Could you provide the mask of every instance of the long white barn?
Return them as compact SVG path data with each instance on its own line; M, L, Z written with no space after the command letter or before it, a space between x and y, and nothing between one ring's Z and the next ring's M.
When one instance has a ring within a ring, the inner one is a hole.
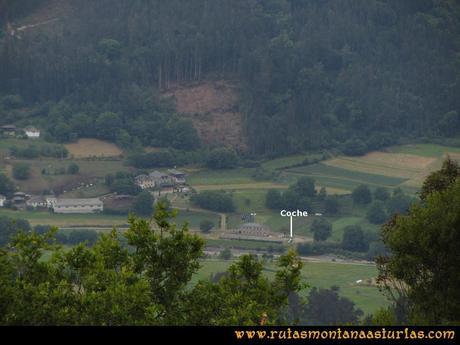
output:
M55 213L95 213L103 211L103 202L98 198L73 199L58 199L53 200L52 207Z

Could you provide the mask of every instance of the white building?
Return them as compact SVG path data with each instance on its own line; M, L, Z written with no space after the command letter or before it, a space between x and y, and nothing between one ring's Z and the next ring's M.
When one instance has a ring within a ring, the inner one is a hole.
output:
M40 130L34 127L27 127L23 129L25 133L28 138L39 138L40 136Z
M37 208L47 208L48 206L47 201L44 197L40 196L32 196L31 198L26 201L26 205L30 207Z
M54 203L53 207L52 207L55 213L95 213L103 211L103 202L98 198L88 198L84 199L56 199Z
M160 187L169 187L173 186L173 182L168 174L160 172L161 171L154 171L149 174L149 177L155 182L155 186Z
M179 184L186 184L185 173L182 172L175 169L171 169L169 170L168 171L170 176L174 183Z
M46 207L48 208L52 208L50 209L54 208L55 203L56 205L57 198L52 196L47 196L45 200L46 200Z
M142 189L147 189L154 188L155 186L155 180L149 176L144 174L135 177L135 183Z
M6 200L6 197L2 195L0 195L0 207L4 207L4 204Z

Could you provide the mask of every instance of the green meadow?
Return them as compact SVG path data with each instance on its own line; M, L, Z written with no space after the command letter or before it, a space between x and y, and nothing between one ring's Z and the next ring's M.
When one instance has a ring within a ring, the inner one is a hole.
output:
M302 281L311 287L328 288L335 286L339 286L339 294L350 299L366 314L375 313L376 310L388 304L387 300L376 287L365 280L371 280L377 276L377 270L374 265L313 262L305 262L302 271ZM210 259L201 261L202 266L198 273L193 277L192 283L196 283L198 280L209 279L211 275L220 272L226 271L233 261ZM268 263L265 268L264 272L271 278L273 278L276 267L273 263ZM308 289L302 292L304 296L308 295ZM359 280L363 280L361 284L355 282Z

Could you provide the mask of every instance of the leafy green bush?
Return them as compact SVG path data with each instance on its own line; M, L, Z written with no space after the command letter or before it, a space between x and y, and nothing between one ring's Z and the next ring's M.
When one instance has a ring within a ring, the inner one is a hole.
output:
M235 209L234 201L231 195L225 192L221 191L204 191L194 195L190 199L193 204L202 208L214 211L221 212L233 212Z

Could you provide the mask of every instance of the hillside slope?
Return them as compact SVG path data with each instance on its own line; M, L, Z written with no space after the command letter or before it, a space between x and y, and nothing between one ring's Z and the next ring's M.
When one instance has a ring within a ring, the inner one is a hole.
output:
M460 129L460 65L457 58L460 53L460 5L457 1L409 0L405 1L385 0L304 1L282 0L259 1L235 0L197 1L175 0L130 1L120 0L31 0L27 2L3 0L0 40L0 118L2 123L22 121L43 126L54 140L63 141L89 136L121 143L126 146L158 146L189 150L197 148L197 133L205 145L227 144L246 149L254 155L279 155L313 149L334 148L349 154L360 154L410 139L448 137L458 141ZM189 119L178 124L174 109L153 95L174 94L182 118ZM238 101L230 96L233 86L201 84L210 80L238 80ZM35 108L28 114L17 116L14 111L19 99L25 108ZM210 105L201 109L201 97L212 98ZM110 131L102 130L109 124Z
M243 151L247 146L243 132L243 114L238 111L238 88L234 83L221 80L182 85L178 85L166 91L163 96L172 98L175 103L177 112L186 118L190 119L197 130L203 144L210 146L231 146Z

